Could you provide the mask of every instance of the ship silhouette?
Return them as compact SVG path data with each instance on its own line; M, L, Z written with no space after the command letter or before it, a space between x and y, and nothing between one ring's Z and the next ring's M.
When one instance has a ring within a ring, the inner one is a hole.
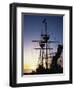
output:
M52 41L50 40L50 36L47 31L47 26L46 17L42 22L44 25L44 31L45 29L44 34L41 30L40 40L32 40L32 42L37 42L38 43L40 48L34 48L35 50L39 50L39 51L38 66L35 71L33 71L30 73L24 73L24 75L27 74L28 75L33 74L31 75L36 74L50 74L63 73L63 67L59 64L57 63L59 58L60 58L63 51L63 45L59 44L59 42L57 41ZM54 49L49 47L50 43L54 43L52 44L58 43L57 50L56 52L52 53L52 56L50 52L50 51ZM49 62L48 64L50 57L52 61L50 65L49 66ZM61 63L61 58L60 61ZM54 54L56 55L53 55Z

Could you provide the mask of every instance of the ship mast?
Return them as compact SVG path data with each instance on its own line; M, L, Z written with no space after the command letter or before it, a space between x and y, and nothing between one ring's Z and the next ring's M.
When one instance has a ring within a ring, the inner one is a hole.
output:
M43 37L45 44L45 46L46 50L45 48L46 52L45 58L46 62L45 60L46 69L48 69L48 43L49 37L47 33L47 23L45 18L43 21L43 24L45 24L45 35L44 33Z

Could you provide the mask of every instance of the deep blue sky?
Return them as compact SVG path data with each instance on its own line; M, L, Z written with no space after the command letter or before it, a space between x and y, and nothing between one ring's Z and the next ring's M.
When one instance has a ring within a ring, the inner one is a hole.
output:
M46 18L47 24L47 30L50 35L50 40L54 40L59 41L62 45L63 41L63 16L48 16L34 15L23 15L23 36L24 48L30 48L30 45L31 47L33 42L31 41L36 39L39 40L40 38L41 30L45 31L44 30L44 26L42 22L44 18ZM57 44L53 45L50 46L53 46L55 49L57 46Z

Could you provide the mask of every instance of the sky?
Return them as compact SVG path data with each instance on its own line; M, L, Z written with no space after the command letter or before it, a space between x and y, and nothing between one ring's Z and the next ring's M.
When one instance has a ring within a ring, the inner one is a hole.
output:
M53 16L55 15L48 15L50 16L46 15L34 15L36 14L32 15L33 14L29 15L31 14L27 15L23 14L22 17L22 24L23 38L23 55L24 65L24 69L28 70L27 69L35 70L37 66L38 62L39 52L39 50L37 50L33 49L39 47L39 44L36 42L32 42L32 40L39 40L40 38L41 31L45 32L44 31L44 24L41 22L45 19L43 18L46 18L47 26L47 31L50 36L50 40L52 40L59 41L61 45L62 43L63 45L63 16L57 16L59 15ZM56 44L50 44L50 47L54 48L52 49L54 50L50 52L56 52L57 48L57 44L58 46L57 42Z

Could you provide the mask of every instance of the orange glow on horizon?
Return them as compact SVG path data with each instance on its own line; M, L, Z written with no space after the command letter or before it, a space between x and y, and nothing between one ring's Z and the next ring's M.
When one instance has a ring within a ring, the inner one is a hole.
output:
M31 64L24 64L24 73L29 73L33 71L34 70L35 71L36 70L36 66Z

